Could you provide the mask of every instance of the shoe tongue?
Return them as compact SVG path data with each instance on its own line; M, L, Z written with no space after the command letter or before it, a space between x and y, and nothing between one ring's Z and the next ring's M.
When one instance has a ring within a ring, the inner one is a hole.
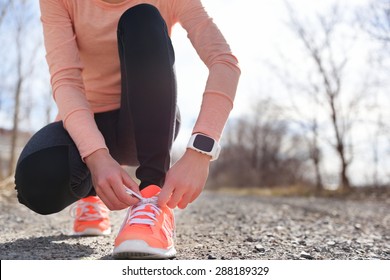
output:
M141 195L145 198L150 198L156 196L160 191L161 190L159 186L155 185L150 185L140 191Z
M140 192L143 198L151 198L157 195L161 190L157 185L150 185L148 186L142 190ZM139 210L139 211L152 212L154 211L150 205L145 205L145 207L143 210ZM150 228L150 226L146 224L135 224L131 225L134 226L142 228ZM142 215L137 217L139 219L150 219L150 217L146 215Z

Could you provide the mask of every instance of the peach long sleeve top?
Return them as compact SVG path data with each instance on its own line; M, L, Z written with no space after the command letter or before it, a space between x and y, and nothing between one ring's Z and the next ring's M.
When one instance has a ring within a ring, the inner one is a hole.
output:
M94 113L114 110L120 107L121 83L120 65L117 44L117 26L120 16L129 8L138 4L147 3L156 6L167 24L169 35L174 24L180 23L187 32L190 40L199 56L209 69L209 75L203 96L201 108L193 132L200 132L219 139L229 114L232 108L240 73L237 60L231 51L222 34L207 13L199 0L125 0L118 4L112 4L99 0L40 0L41 16L43 27L46 52L46 57L49 67L54 98L57 105L59 114L57 119L63 121L64 128L68 131L75 143L83 159L98 149L107 148L103 137L94 120Z

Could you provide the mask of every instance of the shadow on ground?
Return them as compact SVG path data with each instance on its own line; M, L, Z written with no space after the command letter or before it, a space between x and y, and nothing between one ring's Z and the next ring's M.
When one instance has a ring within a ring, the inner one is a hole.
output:
M57 259L61 260L68 259L75 259L86 258L94 253L93 248L79 243L70 244L64 241L77 238L65 235L54 235L52 236L37 237L27 238L23 238L4 243L0 243L0 259L5 260L22 260Z

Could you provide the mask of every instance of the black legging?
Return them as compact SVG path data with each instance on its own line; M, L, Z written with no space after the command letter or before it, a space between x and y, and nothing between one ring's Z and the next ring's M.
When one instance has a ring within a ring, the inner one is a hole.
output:
M123 165L139 165L135 175L141 181L140 190L151 183L162 186L170 163L170 153L174 136L176 137L179 128L180 118L176 105L176 85L174 71L174 53L165 22L156 7L146 4L141 4L127 10L121 17L118 24L118 46L121 66L122 88L120 109L112 111L95 114L95 120L99 129L103 135L112 157ZM16 167L15 181L19 201L34 211L41 214L51 214L59 211L81 198L95 194L89 170L82 160L75 144L63 126L62 120L48 125L37 132L29 141L21 154Z

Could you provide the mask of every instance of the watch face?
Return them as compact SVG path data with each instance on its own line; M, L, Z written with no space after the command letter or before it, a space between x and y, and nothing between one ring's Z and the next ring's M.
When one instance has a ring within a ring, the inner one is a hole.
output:
M214 140L206 136L202 135L197 135L195 138L193 145L196 148L203 151L207 152L211 152L213 148L214 144Z

